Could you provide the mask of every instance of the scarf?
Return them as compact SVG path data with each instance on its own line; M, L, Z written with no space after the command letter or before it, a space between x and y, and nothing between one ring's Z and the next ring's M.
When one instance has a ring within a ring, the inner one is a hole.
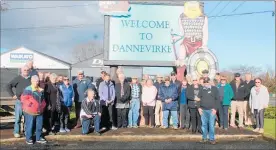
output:
M121 98L124 94L124 83L121 83Z

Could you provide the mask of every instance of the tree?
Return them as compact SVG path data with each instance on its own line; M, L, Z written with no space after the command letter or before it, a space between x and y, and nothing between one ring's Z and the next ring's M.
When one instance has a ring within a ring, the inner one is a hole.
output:
M3 1L5 0L0 0L0 11L3 12L1 11L6 11L8 9L8 5L7 2Z
M254 77L258 76L263 73L263 68L255 66L242 65L240 66L236 66L232 67L229 69L227 69L227 71L232 72L233 76L234 74L235 73L241 73L239 74L243 75L247 73L251 73Z
M98 40L95 40L85 43L79 45L74 48L72 54L74 64L75 63L86 60L92 58L93 58L102 54L103 54L103 42Z

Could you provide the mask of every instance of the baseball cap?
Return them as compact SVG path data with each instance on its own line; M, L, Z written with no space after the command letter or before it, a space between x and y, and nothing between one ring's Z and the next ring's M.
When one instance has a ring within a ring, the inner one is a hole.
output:
M202 74L208 74L209 72L209 71L205 69L205 70L202 71Z
M172 73L171 71L171 76L175 76L176 74L177 73L173 71Z
M240 73L235 73L235 77L240 77Z

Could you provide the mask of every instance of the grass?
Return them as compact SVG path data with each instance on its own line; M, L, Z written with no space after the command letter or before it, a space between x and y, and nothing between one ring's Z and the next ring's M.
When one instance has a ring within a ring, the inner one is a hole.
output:
M275 140L276 138L276 128L275 130L276 126L276 120L274 119L265 119L264 124L264 135L270 137L274 138Z

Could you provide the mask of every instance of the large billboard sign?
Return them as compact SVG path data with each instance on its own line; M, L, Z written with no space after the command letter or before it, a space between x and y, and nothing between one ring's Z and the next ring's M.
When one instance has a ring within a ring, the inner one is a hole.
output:
M191 56L201 56L197 58L207 61L212 61L204 64L215 64L214 70L218 70L218 67L215 55L208 55L209 59L204 59L205 54L211 53L207 46L208 40L208 17L204 14L203 3L196 1L183 1L183 3L177 4L147 4L131 3L130 8L129 15L125 17L119 16L105 16L105 42L104 65L122 65L155 66L177 66L178 77L181 81L187 66L195 66L195 64L188 64ZM194 55L199 51L198 50L205 52ZM188 70L193 70L192 68Z

